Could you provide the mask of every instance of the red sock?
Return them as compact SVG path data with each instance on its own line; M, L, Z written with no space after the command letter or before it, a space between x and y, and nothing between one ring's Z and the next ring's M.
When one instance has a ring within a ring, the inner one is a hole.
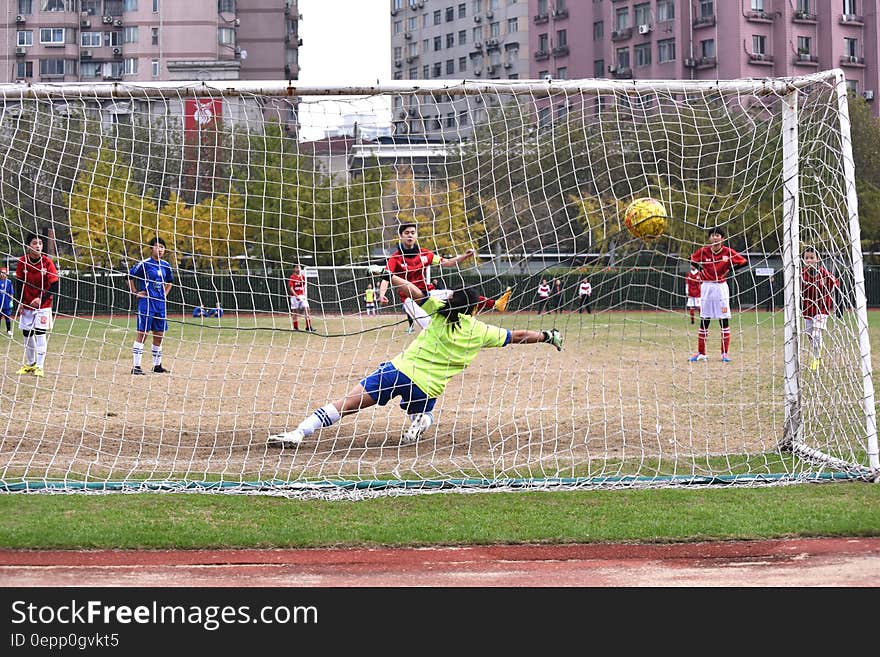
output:
M296 321L293 322L293 327L294 329L298 329L298 322Z
M485 310L489 310L493 308L495 304L495 299L485 297L481 295L478 298L477 312L481 312Z
M725 328L721 330L722 344L722 353L726 354L729 352L730 336L730 328Z
M708 329L700 328L698 332L698 353L705 355L706 351L706 342L708 334Z

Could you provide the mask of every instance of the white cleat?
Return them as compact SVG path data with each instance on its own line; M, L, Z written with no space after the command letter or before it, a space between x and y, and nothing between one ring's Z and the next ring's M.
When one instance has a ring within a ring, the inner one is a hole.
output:
M302 430L298 429L293 431L270 435L267 441L268 446L285 447L289 447L297 445L303 442L305 436Z
M433 423L433 417L428 413L420 413L415 415L408 429L402 434L401 438L400 445L407 445L412 444L418 441L426 429L430 427Z

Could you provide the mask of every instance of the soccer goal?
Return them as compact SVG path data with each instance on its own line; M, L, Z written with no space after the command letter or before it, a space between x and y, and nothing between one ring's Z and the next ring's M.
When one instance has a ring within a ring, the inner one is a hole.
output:
M317 87L270 81L3 85L0 112L0 244L11 278L26 235L37 233L61 273L42 377L26 372L25 335L16 327L0 344L0 487L4 491L217 491L336 497L445 491L667 486L767 485L830 480L876 480L879 470L870 342L880 319L868 313L845 78L836 70L795 78L721 81L562 80L396 81L372 87ZM368 266L385 263L397 248L399 224L416 222L420 246L448 259L474 248L478 256L447 267L432 263L425 274L438 289L477 286L490 299L512 288L506 312L482 311L477 319L507 329L559 330L565 339L562 352L541 344L485 349L438 397L433 425L414 443L400 440L410 421L395 400L360 411L284 449L268 444L268 436L292 429L311 412L344 396L358 381L420 339L391 291L383 304ZM693 362L701 322L687 311L685 279L692 253L709 243L708 229L722 228L725 243L748 260L729 273L729 345L716 318L704 329L707 359ZM162 236L173 275L159 357L164 372L152 372L153 323L138 346L138 300L128 288L131 269L152 256L148 242ZM818 351L805 332L802 254L809 245L838 284ZM658 199L668 214L665 233L647 243L627 232L622 215L633 198ZM294 265L300 265L308 307L292 312L290 285ZM545 302L537 293L543 282L554 292ZM585 280L591 284L588 304L580 295ZM131 374L141 356L145 375Z

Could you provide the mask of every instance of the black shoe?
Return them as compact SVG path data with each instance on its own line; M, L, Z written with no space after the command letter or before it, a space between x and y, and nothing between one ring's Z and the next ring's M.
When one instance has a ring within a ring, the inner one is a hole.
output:
M160 365L153 366L153 373L170 373L170 370L163 368L160 363Z
M315 328L309 327L305 330L308 332L316 332Z
M145 375L145 373L140 366L136 366L132 368L131 373L133 375Z

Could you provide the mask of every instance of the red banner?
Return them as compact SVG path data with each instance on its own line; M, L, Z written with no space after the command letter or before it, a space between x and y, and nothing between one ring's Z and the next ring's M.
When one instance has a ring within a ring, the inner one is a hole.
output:
M215 122L222 117L222 99L185 99L185 131L195 131L211 127L215 127Z

